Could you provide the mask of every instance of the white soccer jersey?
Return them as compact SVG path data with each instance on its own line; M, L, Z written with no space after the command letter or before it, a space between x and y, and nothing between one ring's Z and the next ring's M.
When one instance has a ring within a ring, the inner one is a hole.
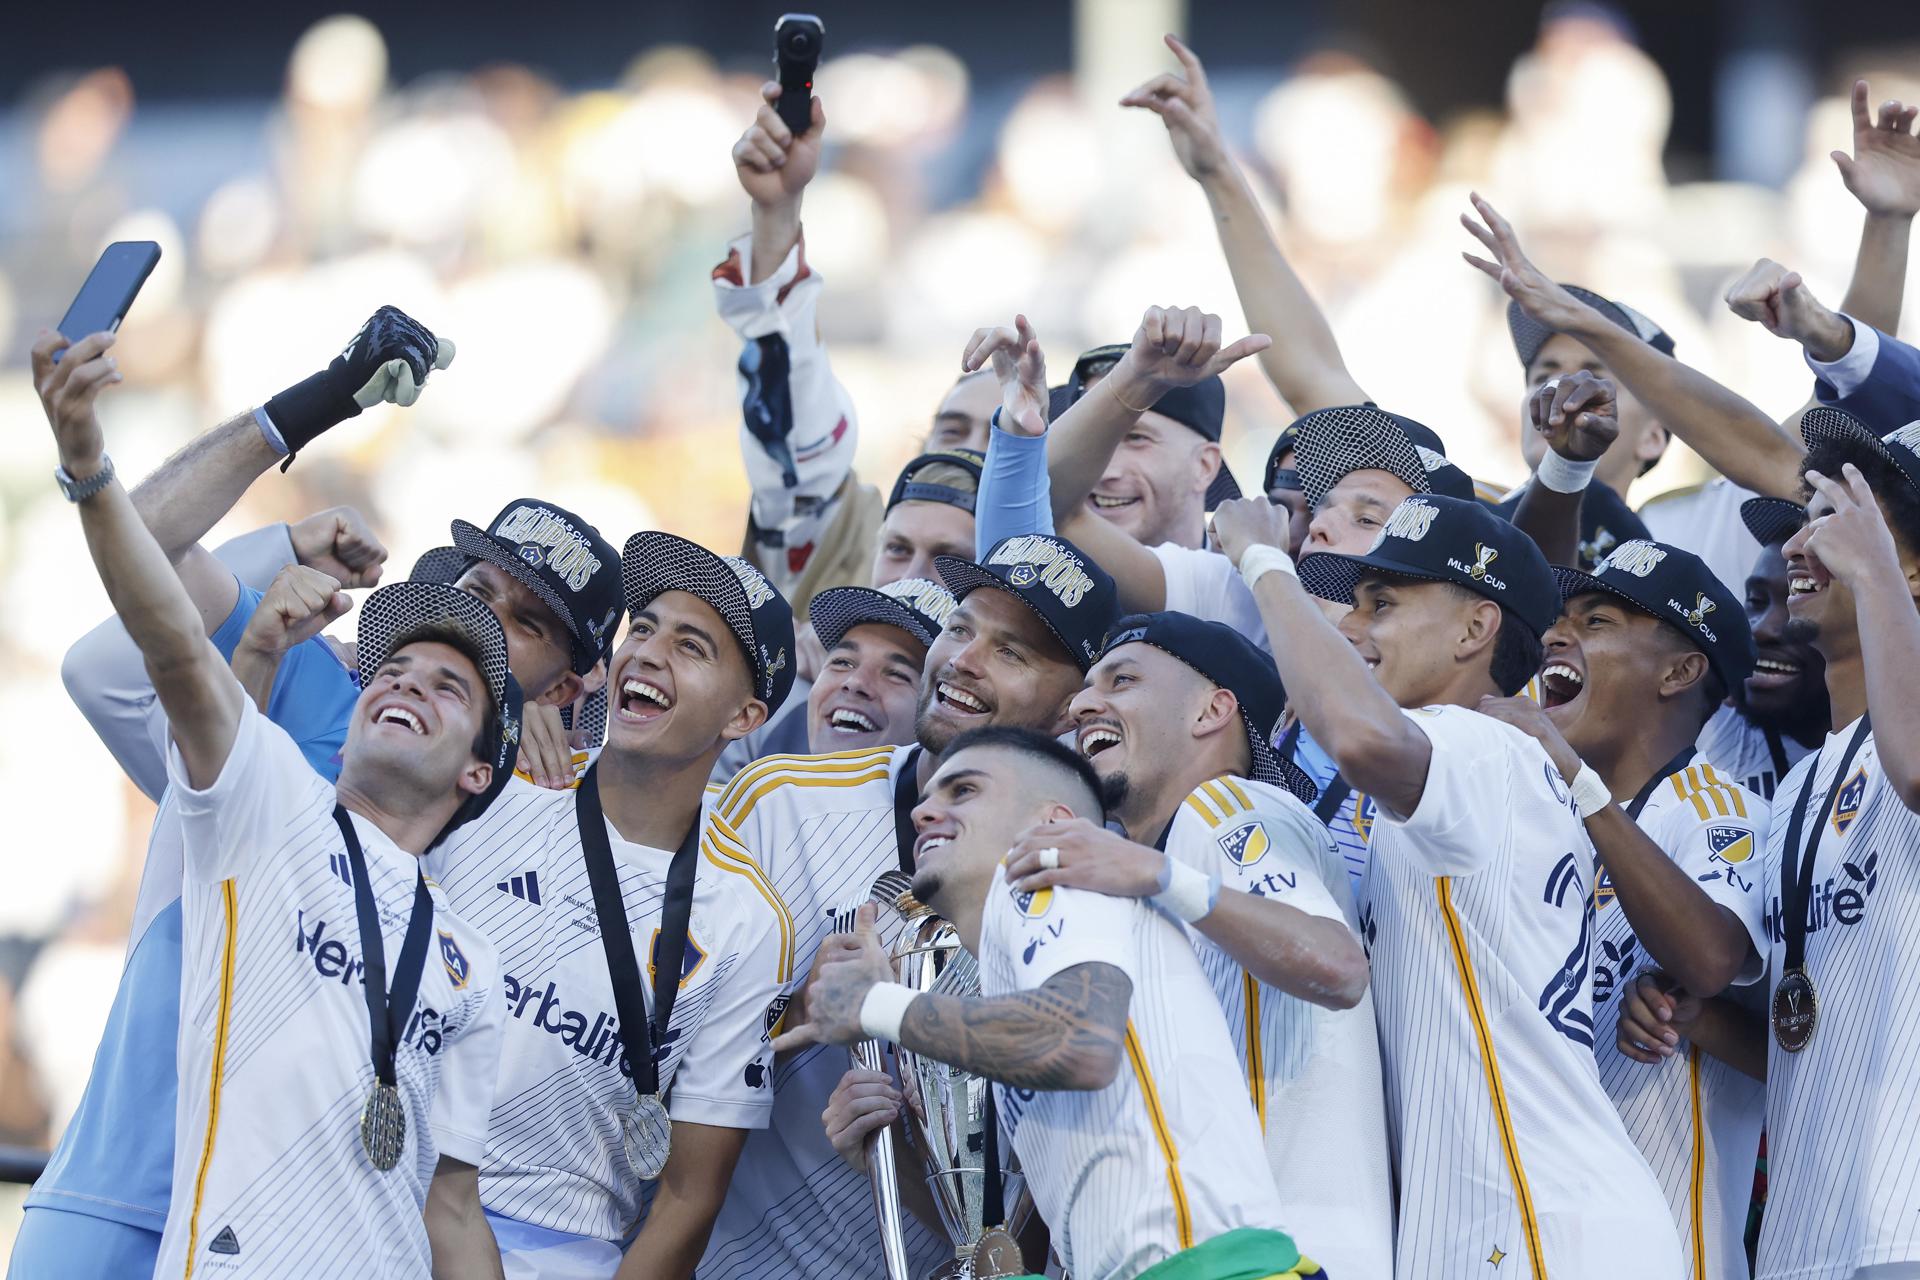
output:
M1391 1176L1378 1041L1370 992L1350 1011L1327 1010L1258 982L1234 959L1195 928L1188 934L1223 1011L1251 1096L1288 1229L1330 1276L1391 1276L1393 1242ZM1224 886L1286 903L1309 914L1359 926L1349 877L1326 830L1297 798L1275 787L1242 778L1224 776L1191 792L1173 821L1166 844L1168 854L1208 874L1220 873Z
M1239 1227L1288 1229L1236 1055L1218 1003L1180 924L1142 901L1065 888L1022 893L1007 885L1003 866L994 875L982 920L979 958L982 994L991 998L1039 988L1047 979L1080 963L1101 962L1124 971L1134 984L1126 1035L1126 1059L1113 1083L1098 1091L1043 1091L995 1085L1000 1120L1016 1151L1036 1207L1051 1229L1052 1248L1071 1275L1105 1280L1125 1280L1181 1251ZM1302 1251L1318 1259L1312 1239L1295 1239ZM1345 1153L1321 1152L1323 1159L1345 1158Z
M1592 851L1559 774L1537 742L1509 725L1464 708L1444 705L1405 713L1432 743L1426 783L1415 814L1380 813L1362 892L1362 931L1369 944L1401 1198L1395 1274L1403 1278L1511 1274L1556 1277L1679 1276L1684 1263L1658 1186L1599 1083L1593 1052L1589 939Z
M1920 1138L1920 985L1920 821L1886 781L1870 734L1848 767L1831 814L1815 832L1815 823L1855 726L1850 725L1788 775L1776 799L1766 873L1771 979L1776 985L1785 962L1780 907L1781 857L1800 860L1785 848L1786 829L1809 771L1814 777L1800 839L1803 848L1818 838L1807 911L1806 968L1818 996L1818 1020L1809 1045L1789 1054L1770 1041L1767 1110L1769 1197L1759 1245L1757 1272L1761 1280L1821 1280L1852 1275L1856 1268L1920 1259L1920 1162L1913 1156Z
M885 1265L876 1242L869 1179L842 1162L825 1135L820 1113L852 1061L844 1046L811 1046L775 1061L772 1126L749 1136L699 1269L700 1280L886 1280ZM899 746L825 755L767 757L744 769L713 804L717 821L727 824L769 877L792 913L796 973L803 981L820 943L853 905L866 900L877 877L900 864L895 783L918 759L916 747ZM907 1214L909 1257L916 1275L952 1258L952 1251ZM907 777L905 803L908 810L919 800L915 780Z
M1771 801L1785 772L1810 753L1811 749L1790 736L1761 728L1731 705L1723 705L1709 719L1696 741L1698 752L1717 770L1749 791Z
M444 889L430 881L434 927L416 1003L396 1053L396 1078L407 1116L406 1146L398 1166L382 1174L360 1148L359 1117L374 1080L350 859L333 816L335 789L315 773L290 738L244 698L239 729L220 777L204 792L190 789L178 749L169 751L170 775L186 832L175 1189L155 1270L158 1276L419 1277L430 1269L423 1201L440 1154L481 1164L504 1013L493 946L453 912ZM418 862L365 820L354 816L380 916L390 985L415 897Z
M467 826L431 862L457 911L492 940L500 958L507 1016L480 1186L484 1205L496 1214L557 1231L619 1241L642 1215L641 1180L626 1158L617 1113L636 1096L576 819L576 793L520 784L508 788L481 822ZM679 988L672 1006L659 1076L673 1120L742 1130L765 1127L772 1107L770 1033L793 973L790 921L776 893L749 857L722 832L704 831ZM671 960L657 953L667 875L675 852L628 843L606 825L649 1011L655 965Z
M1187 547L1169 541L1149 548L1162 567L1165 595L1165 609L1228 625L1264 650L1270 650L1270 642L1256 600L1231 560L1219 551Z
M1594 1052L1603 1086L1618 1109L1627 1132L1651 1166L1665 1194L1685 1255L1689 1280L1746 1280L1744 1232L1764 1114L1765 1085L1693 1047L1653 1067L1621 1055L1615 1043L1622 996L1642 971L1657 967L1641 945L1603 870L1596 889L1593 940ZM1739 917L1755 947L1755 959L1734 981L1743 987L1764 978L1764 884L1761 872L1767 833L1767 808L1762 798L1718 776L1711 765L1697 762L1656 782L1637 818L1638 826L1716 901Z

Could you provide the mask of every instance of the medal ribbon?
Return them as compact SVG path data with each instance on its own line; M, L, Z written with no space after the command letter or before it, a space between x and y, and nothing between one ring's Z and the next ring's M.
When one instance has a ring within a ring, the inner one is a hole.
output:
M659 1094L658 1061L678 987L688 937L701 822L698 812L673 858L668 871L653 981L654 1009L652 1021L646 1016L640 967L633 945L599 795L596 762L586 773L576 791L576 818L621 1029L622 1050L640 1096Z
M391 991L387 987L384 941L362 846L346 811L337 803L332 814L345 842L350 863L363 960L364 993L370 1020L370 1056L379 1085L395 1085L395 1055L419 993L434 910L423 874L416 865L416 883L413 905Z
M917 837L911 814L918 801L917 767L923 748L915 746L908 754L894 783L894 801L896 836L900 870L909 876L913 875L915 868L914 849Z
M1801 787L1787 832L1781 858L1781 925L1785 943L1784 972L1804 971L1807 925L1806 912L1816 854L1821 842L1821 833L1855 757L1870 729L1870 715L1863 714L1829 786L1812 834L1802 851L1801 838L1811 793L1821 760L1817 757Z

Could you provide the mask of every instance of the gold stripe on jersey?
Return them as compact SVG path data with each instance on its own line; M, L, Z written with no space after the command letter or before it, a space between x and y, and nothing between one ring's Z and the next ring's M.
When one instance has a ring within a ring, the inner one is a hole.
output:
M1166 1162L1168 1181L1175 1211L1178 1245L1184 1250L1194 1244L1191 1214L1180 1171L1178 1154L1148 1065L1133 1024L1129 1018L1125 1038L1125 1043L1135 1078L1148 1110L1150 1121Z
M1534 1280L1547 1280L1539 1228L1515 1136L1491 1034L1469 956L1461 923L1451 901L1451 877L1441 876L1435 880L1437 900L1449 940L1481 1056L1484 1075L1519 1208Z
M220 981L213 1049L207 1125L203 1148L196 1175L186 1250L185 1279L190 1280L199 1246L198 1226L204 1188L214 1150L224 1072L224 1060L229 1035L237 940L237 891L235 879L230 878L221 882L225 935L222 943Z
M1717 775L1709 764L1688 767L1669 776L1669 781L1677 797L1690 802L1701 820L1709 820L1715 816L1747 818L1748 814L1739 789Z
M1204 821L1211 827L1217 827L1222 820L1207 804L1199 790L1189 794L1184 803Z
M1254 806L1251 800L1232 776L1228 775L1219 779L1220 784L1225 787L1237 803L1240 810L1251 810Z
M767 793L788 782L804 786L856 786L886 776L891 763L892 747L874 750L854 751L815 756L788 755L767 757L743 770L727 787L716 807L728 824L736 826L745 820L753 808Z
M1263 1132L1266 1128L1267 1116L1266 1082L1261 1037L1261 1021L1258 982L1252 974L1243 972L1245 996L1245 1019L1247 1039L1247 1066L1250 1095Z
M735 835L716 815L710 823L702 842L703 851L708 861L717 867L747 879L774 910L780 934L780 959L777 981L788 982L793 970L794 928L790 913L783 899Z
M1693 1257L1692 1273L1696 1278L1708 1275L1703 1211L1705 1170L1705 1129L1703 1121L1699 1052L1697 1046L1689 1046L1689 1075L1693 1144L1689 1204L1692 1230L1690 1243Z

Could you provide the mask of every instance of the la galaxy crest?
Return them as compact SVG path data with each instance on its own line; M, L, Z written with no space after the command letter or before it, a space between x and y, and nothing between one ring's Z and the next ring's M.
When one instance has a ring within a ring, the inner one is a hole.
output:
M1352 822L1356 833L1362 842L1370 846L1371 836L1377 817L1377 807L1372 797L1363 793L1355 792L1352 798L1353 809Z
M1864 766L1859 767L1838 793L1831 821L1835 834L1844 836L1859 814L1867 787L1866 770Z
M1267 854L1272 846L1261 822L1255 820L1247 822L1224 834L1217 837L1217 843L1230 862L1239 867L1247 867L1256 863Z
M452 936L444 931L436 930L441 958L454 988L458 990L465 989L470 976L470 963Z
M704 962L707 952L690 933L681 960L678 987L684 988ZM653 980L657 967L661 960L661 929L655 928L649 944L647 969L649 980Z
M1026 891L1010 888L1012 900L1024 919L1039 919L1045 916L1051 908L1054 891L1050 886L1033 891Z

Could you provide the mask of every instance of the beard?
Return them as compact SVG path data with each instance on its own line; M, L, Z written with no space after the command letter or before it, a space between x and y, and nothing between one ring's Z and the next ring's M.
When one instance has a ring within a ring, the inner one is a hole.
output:
M1785 643L1813 645L1819 637L1819 626L1813 619L1801 617L1789 618L1783 633Z
M1123 771L1101 776L1100 797L1105 814L1117 816L1122 810L1131 790L1130 780Z
M914 898L921 903L938 910L937 898L943 886L943 881L938 869L921 868L915 871L912 883L912 893Z

